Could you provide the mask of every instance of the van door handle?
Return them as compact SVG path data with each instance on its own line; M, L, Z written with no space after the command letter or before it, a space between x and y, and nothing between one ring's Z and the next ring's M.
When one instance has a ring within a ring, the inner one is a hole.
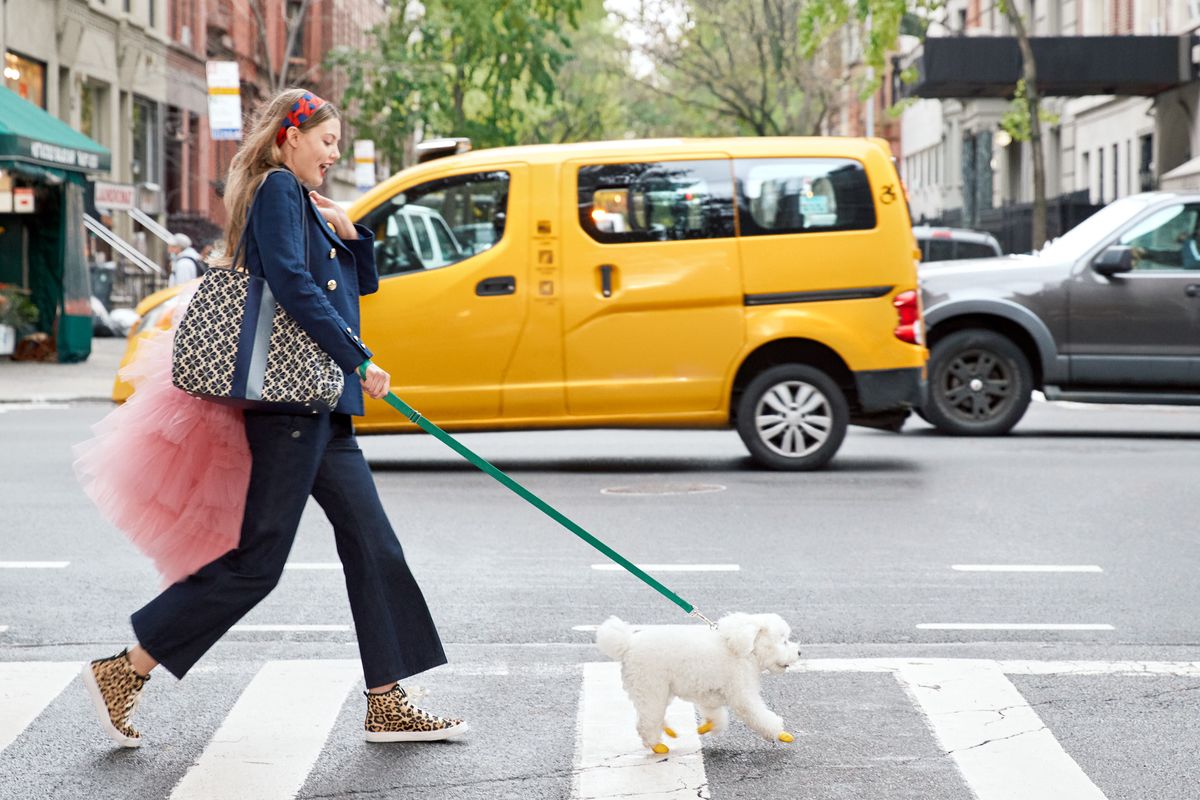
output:
M510 295L515 293L516 283L514 276L498 276L484 279L477 284L475 292L479 296L491 296Z
M1195 297L1200 296L1200 284L1188 284L1185 289L1185 294L1189 297Z
M601 283L601 292L604 298L608 298L612 296L612 273L615 267L610 264L603 264L598 267L600 273Z

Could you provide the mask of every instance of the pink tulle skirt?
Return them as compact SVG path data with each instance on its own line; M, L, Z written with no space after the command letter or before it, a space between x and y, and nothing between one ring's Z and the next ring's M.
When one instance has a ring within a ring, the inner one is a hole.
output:
M165 585L179 581L238 545L249 480L251 461L241 410L188 395L170 383L174 328L142 337L134 357L119 373L136 389L130 398L93 427L94 437L75 446L75 472L83 488L105 518L120 530L140 552L152 559Z

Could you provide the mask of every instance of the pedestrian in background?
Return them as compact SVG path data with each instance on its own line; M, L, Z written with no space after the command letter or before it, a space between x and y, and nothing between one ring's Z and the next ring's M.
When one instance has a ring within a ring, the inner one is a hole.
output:
M168 286L179 286L198 277L200 273L199 263L200 255L192 246L191 238L184 234L178 233L173 235L168 248L171 260L171 274L169 278Z
M341 118L332 105L306 91L291 88L267 103L233 161L224 197L228 220L218 266L230 267L242 244L245 269L264 278L278 302L345 372L345 388L333 412L293 414L256 410L236 411L175 391L151 413L115 418L87 448L76 468L97 505L144 551L156 553L156 564L166 577L201 551L215 549L214 558L170 585L131 617L136 645L84 666L83 677L106 733L122 746L137 747L142 740L129 721L150 673L159 664L182 679L203 654L274 588L281 576L308 497L314 497L330 519L343 568L368 693L365 729L368 742L421 741L451 738L468 730L463 720L439 718L416 707L398 682L447 661L432 618L384 511L369 468L353 434L351 416L363 413L363 391L378 400L389 392L390 375L370 361L371 351L359 340L359 296L378 290L371 231L351 223L341 206L313 191L340 156ZM175 539L161 547L162 531L200 504L220 505L223 492L239 504L240 535L221 544L222 531L194 538L187 528L171 531ZM143 485L113 484L101 465L121 459L173 464L212 461L207 452L226 440L219 454L230 468L208 481L185 469L143 470ZM169 381L169 363L140 372ZM223 425L245 432L231 440L213 434ZM237 445L245 442L245 473L237 473ZM133 442L148 446L153 452L121 452ZM158 357L165 360L170 346L159 346ZM205 451L204 459L180 457ZM365 366L360 383L355 370Z

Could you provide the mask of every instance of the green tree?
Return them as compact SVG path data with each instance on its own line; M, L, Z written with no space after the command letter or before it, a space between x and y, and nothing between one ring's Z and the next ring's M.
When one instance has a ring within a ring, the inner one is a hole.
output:
M1033 183L1032 246L1034 250L1040 249L1047 239L1047 207L1044 151L1041 129L1042 122L1054 120L1045 116L1040 107L1040 94L1037 88L1037 68L1026 24L1012 0L999 0L999 8L1007 17L1015 32L1022 59L1022 77L1016 86L1015 113L1006 114L1004 127L1016 141L1030 141L1033 166Z
M659 132L677 135L800 135L816 133L828 107L830 83L836 79L819 61L806 56L796 35L806 0L643 0L624 22L640 41L635 44L643 61L639 83L657 101L647 106L654 116L643 120L656 128L673 125L684 128Z
M414 132L424 136L468 136L479 148L518 143L524 126L522 108L546 102L555 94L557 74L567 59L567 31L575 28L583 0L495 0L485 3L472 0L391 0L387 20L373 31L376 46L368 52L338 50L330 54L329 65L346 69L349 87L343 100L358 136L375 139L377 150L393 164L407 163L406 145Z

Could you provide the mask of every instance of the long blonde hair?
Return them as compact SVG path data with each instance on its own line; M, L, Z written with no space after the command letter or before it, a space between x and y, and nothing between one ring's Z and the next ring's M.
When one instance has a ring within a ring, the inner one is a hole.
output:
M212 260L216 266L231 267L238 243L244 234L249 208L255 193L270 170L283 166L282 149L277 143L277 134L289 110L307 91L299 88L290 88L282 91L261 107L241 147L231 162L223 197L226 213L223 253ZM303 132L332 118L340 119L340 114L334 105L327 101L297 127Z

